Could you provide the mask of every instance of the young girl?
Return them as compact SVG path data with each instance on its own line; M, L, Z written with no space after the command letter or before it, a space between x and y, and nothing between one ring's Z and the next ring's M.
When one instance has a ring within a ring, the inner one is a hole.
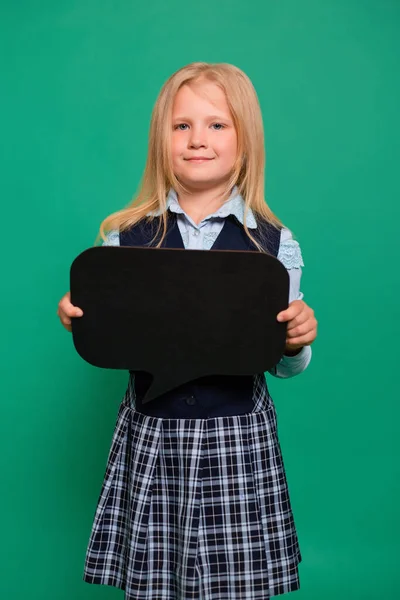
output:
M261 600L299 588L298 565L301 559L278 437L275 409L263 373L250 377L205 376L143 405L141 401L149 383L144 374L131 372L127 390L120 408L86 558L84 578L87 582L111 585L124 589L126 600ZM105 245L147 245L196 249L250 250L273 253L286 267L290 278L289 307L276 317L288 325L285 354L270 374L279 377L291 377L303 371L309 363L317 326L313 311L303 302L299 285L303 263L299 246L264 201L264 143L262 119L256 93L248 77L240 69L228 64L192 63L173 74L164 85L155 105L151 121L148 157L140 192L130 206L106 218L99 229ZM71 331L71 318L82 316L82 309L71 305L69 293L59 302L58 314L65 328Z

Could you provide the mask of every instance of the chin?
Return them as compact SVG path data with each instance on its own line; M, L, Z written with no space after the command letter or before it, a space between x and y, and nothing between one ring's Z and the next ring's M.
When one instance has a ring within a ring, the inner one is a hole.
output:
M190 186L197 186L212 185L214 186L223 184L229 180L229 174L225 175L221 175L220 177L210 177L211 174L203 173L201 175L196 173L196 177L186 177L182 175L178 174L177 176L180 181L185 185Z

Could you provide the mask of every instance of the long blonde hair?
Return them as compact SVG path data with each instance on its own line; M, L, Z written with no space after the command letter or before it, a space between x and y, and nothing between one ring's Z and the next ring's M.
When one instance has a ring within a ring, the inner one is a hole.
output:
M167 230L167 195L171 186L178 193L185 189L175 176L173 172L171 155L172 115L173 102L178 91L183 85L198 81L205 80L215 83L224 91L237 133L237 157L222 200L228 199L232 189L236 185L245 202L244 225L246 233L260 251L264 250L251 234L246 223L246 216L249 209L267 222L279 228L282 224L265 202L264 191L264 179L265 157L263 124L259 102L253 85L245 73L231 64L196 62L183 67L170 76L163 86L156 101L151 118L147 159L140 187L136 195L127 207L110 215L101 223L96 242L101 239L106 240L105 233L115 229L123 232L142 219L153 220L154 216L145 216L150 212L161 213L156 238L162 229L162 235L156 247L161 245Z

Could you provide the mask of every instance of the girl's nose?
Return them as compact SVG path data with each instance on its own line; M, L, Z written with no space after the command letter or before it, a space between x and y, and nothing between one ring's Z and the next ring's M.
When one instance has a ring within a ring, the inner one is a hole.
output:
M206 133L201 130L193 128L191 131L191 134L188 141L189 141L189 147L197 148L202 147L207 147L207 142Z

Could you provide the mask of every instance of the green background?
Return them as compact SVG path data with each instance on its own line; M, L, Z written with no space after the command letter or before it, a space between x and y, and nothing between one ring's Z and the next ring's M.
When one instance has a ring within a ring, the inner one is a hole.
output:
M119 404L127 382L126 373L96 369L83 361L74 350L71 336L59 324L56 312L59 299L68 289L71 260L94 242L101 219L128 203L136 189L144 166L150 112L162 83L172 72L191 61L230 62L242 68L251 78L259 94L265 123L267 158L266 193L269 204L300 240L305 263L302 288L320 323L311 367L297 379L271 381L303 558L299 600L398 599L399 542L399 405L397 352L400 336L398 311L399 135L399 41L400 3L395 0L260 0L193 3L173 0L138 3L131 1L2 1L0 18L1 106L2 325L1 330L1 558L0 597L5 599L82 600L124 597L115 589L88 585L81 580L85 552Z

